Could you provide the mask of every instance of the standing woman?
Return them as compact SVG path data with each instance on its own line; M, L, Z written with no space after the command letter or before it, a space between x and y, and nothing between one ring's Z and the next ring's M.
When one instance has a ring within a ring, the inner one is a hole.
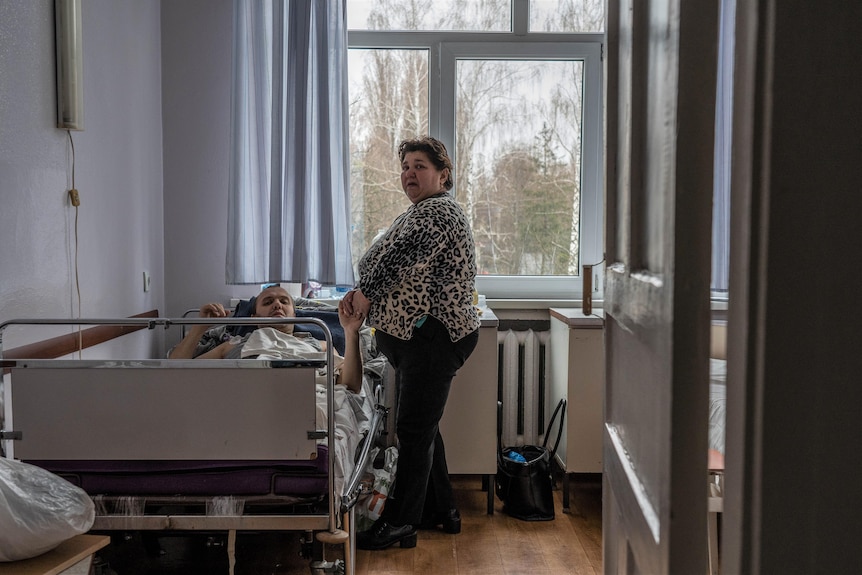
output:
M443 442L437 426L443 414L453 377L476 347L480 322L472 301L476 271L474 241L467 216L451 195L453 166L444 145L432 137L400 142L401 184L412 205L396 219L385 234L373 244L359 262L359 285L344 297L347 313L361 312L375 330L376 344L396 370L398 403L396 424L399 452L394 488L380 518L370 529L357 534L357 546L362 549L383 549L400 542L401 547L415 547L417 527L441 527L448 533L460 533L460 515L454 504Z

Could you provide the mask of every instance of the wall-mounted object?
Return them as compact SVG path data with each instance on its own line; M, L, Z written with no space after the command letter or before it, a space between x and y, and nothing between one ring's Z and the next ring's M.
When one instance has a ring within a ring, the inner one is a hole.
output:
M82 45L81 0L55 0L55 27L58 128L69 130L83 130L83 56Z
M582 300L582 307L584 315L590 315L592 312L592 279L593 265L582 265L582 293L583 291Z

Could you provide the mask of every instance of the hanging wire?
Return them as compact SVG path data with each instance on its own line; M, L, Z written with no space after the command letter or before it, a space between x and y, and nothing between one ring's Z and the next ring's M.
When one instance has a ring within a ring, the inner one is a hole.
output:
M74 240L75 244L74 253L75 284L77 300L77 319L81 319L81 293L79 277L78 255L79 239L78 231L79 211L79 201L73 201L72 203L75 210L74 235ZM67 132L71 148L71 194L77 194L75 182L75 150L74 143L70 129ZM82 337L82 329L80 325L78 327L78 354L80 360L83 348Z

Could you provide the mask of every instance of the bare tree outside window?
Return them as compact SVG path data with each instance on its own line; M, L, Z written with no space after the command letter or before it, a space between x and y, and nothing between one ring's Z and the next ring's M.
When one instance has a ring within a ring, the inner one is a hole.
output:
M351 50L348 66L353 70L362 71L350 73L351 180L352 246L354 257L357 261L381 231L385 230L408 203L400 187L400 163L397 158L397 145L401 140L428 133L428 50Z
M352 29L386 30L461 31L509 31L511 27L511 0L348 0L348 26Z
M530 0L530 31L537 32L604 32L604 0Z
M458 65L457 120L456 127L459 167L458 194L468 205L476 241L480 273L502 275L576 275L578 268L578 247L581 146L580 142L582 67L579 61L559 61L463 60Z

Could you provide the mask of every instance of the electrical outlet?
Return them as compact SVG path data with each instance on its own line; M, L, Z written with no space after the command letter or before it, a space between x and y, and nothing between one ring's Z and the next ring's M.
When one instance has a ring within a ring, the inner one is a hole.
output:
M151 283L151 279L150 275L147 271L143 271L143 290L144 292L148 292L150 291Z

